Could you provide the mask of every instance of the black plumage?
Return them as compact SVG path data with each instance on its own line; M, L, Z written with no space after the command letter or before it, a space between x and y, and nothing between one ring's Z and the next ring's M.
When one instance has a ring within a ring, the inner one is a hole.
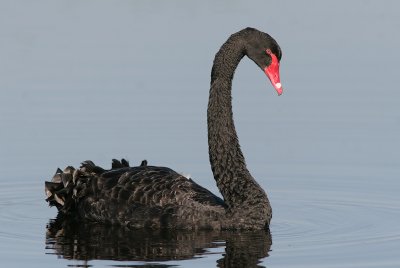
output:
M231 88L234 71L245 54L264 70L272 63L271 52L280 60L282 52L275 40L267 34L252 28L246 28L232 35L223 45L215 57L211 75L211 84L207 118L210 162L216 183L223 196L223 200L190 179L166 167L148 166L146 159L138 166L130 167L128 161L112 159L112 169L106 170L96 165L91 161L84 161L79 169L68 167L63 171L58 169L51 182L44 183L49 204L57 207L60 212L66 216L84 220L123 225L132 228L209 229L261 229L268 228L272 215L271 207L265 192L252 177L246 166L244 157L240 148L233 120L231 96Z

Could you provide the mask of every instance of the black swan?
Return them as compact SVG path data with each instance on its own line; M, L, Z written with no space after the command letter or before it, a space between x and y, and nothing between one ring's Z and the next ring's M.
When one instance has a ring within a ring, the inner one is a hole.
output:
M251 229L255 230L268 229L272 214L272 210L266 194L248 171L238 140L232 115L231 88L234 72L241 59L246 55L256 63L267 75L278 94L283 94L279 74L279 62L282 55L280 47L271 36L253 28L245 28L229 37L216 54L212 69L207 119L208 129L209 157L215 181L223 197L223 200L193 181L166 167L151 166L144 160L140 166L130 167L126 160L112 160L112 169L106 170L96 165L91 161L84 161L79 169L68 167L62 172L59 168L50 182L45 182L46 199L51 206L56 206L60 213L72 218L126 226L130 228L175 229Z

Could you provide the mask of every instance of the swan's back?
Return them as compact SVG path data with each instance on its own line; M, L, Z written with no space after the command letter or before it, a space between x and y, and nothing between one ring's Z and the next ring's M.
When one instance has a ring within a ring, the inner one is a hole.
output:
M191 229L221 229L221 219L225 213L225 206L224 201L193 181L166 167L147 166L146 161L142 162L142 166L130 167L126 160L119 161L113 160L113 169L105 170L86 160L78 170L68 166L64 171L58 169L51 182L46 182L46 188L47 200L51 206L56 206L61 213L88 220L112 224L119 224L134 228L168 228Z

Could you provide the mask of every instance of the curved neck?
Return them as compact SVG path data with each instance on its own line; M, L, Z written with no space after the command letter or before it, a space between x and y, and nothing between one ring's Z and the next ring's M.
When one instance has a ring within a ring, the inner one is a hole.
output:
M215 57L211 77L211 84L207 116L209 152L211 166L217 185L223 196L228 208L234 211L241 207L244 208L249 204L261 204L264 206L270 206L265 193L262 189L252 177L246 166L244 157L241 151L233 119L231 96L231 89L234 72L238 64L245 54L244 46L240 36L233 35L228 40L221 48Z

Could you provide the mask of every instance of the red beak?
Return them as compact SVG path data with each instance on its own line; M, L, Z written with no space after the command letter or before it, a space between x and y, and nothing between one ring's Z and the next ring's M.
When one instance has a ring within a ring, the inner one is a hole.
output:
M266 52L268 54L271 56L272 60L271 64L264 69L265 74L267 75L278 94L279 95L281 95L283 93L283 89L281 83L280 84L279 66L279 62L275 54L272 53L271 50L267 49Z

